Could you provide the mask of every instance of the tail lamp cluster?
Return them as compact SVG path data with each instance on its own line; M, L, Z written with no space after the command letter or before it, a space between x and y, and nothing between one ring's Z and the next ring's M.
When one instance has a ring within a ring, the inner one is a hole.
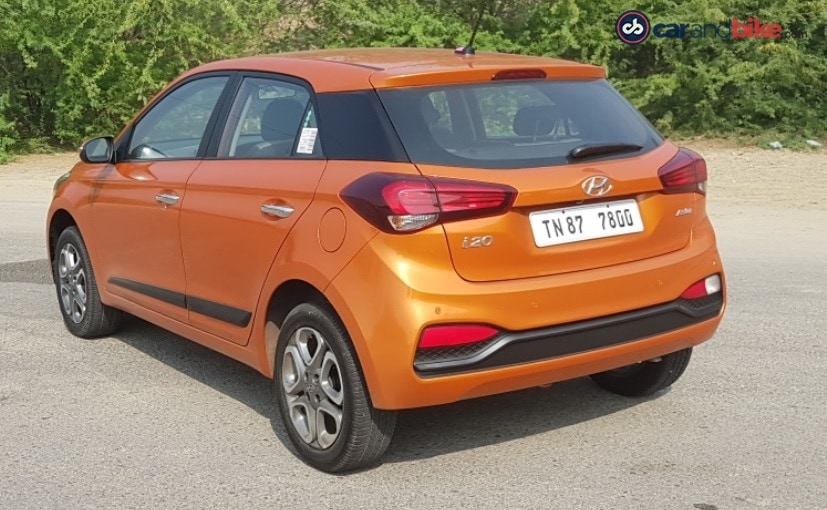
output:
M390 233L410 233L422 230L436 224L502 214L511 208L518 192L510 186L444 178L382 173L367 174L350 184L341 192L342 199L361 216L382 231Z
M659 169L658 174L663 188L663 192L667 194L693 192L706 194L707 186L707 168L705 160L692 150L683 148L665 165Z

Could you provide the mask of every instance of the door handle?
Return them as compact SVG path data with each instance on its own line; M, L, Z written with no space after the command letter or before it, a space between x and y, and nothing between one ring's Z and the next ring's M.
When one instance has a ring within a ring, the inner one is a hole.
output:
M156 195L156 201L166 206L174 205L179 202L180 198L177 194L171 193L160 193Z
M260 207L261 212L266 215L275 217L280 218L287 218L294 212L294 208L287 205L265 204Z

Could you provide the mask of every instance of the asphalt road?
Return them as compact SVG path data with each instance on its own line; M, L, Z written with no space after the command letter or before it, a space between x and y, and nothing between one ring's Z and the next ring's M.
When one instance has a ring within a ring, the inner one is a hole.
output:
M827 508L827 343L827 212L712 204L729 283L731 304L717 337L697 349L686 375L669 391L650 399L628 399L603 393L586 380L401 414L395 439L382 466L346 476L328 476L306 466L293 455L274 410L269 381L251 369L134 318L114 337L88 341L70 336L63 327L47 271L42 228L46 202L11 199L0 199L0 509L37 508L500 508L631 508L678 509Z

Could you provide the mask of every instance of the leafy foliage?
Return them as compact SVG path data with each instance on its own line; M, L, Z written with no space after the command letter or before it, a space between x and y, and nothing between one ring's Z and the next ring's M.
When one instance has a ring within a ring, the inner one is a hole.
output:
M116 132L132 114L174 76L199 63L244 53L262 51L262 35L269 20L277 18L276 6L270 0L255 0L203 2L198 0L28 0L0 0L0 90L7 91L0 102L0 133L14 140L45 137L56 143L75 143L94 134ZM13 144L0 142L0 154L14 148Z
M345 46L413 46L450 48L467 43L481 5L487 6L474 44L478 49L554 56L607 66L612 82L661 129L673 133L751 134L769 130L817 137L827 132L827 7L823 0L761 2L757 0L643 0L634 5L622 0L337 0L130 0L0 0L0 162L14 152L26 151L32 140L75 144L87 136L114 132L172 77L197 64L226 57L274 51ZM738 40L707 38L664 39L651 37L639 46L626 46L613 34L616 16L631 7L641 8L656 23L726 23L732 18L756 17L783 25L783 37L777 40Z

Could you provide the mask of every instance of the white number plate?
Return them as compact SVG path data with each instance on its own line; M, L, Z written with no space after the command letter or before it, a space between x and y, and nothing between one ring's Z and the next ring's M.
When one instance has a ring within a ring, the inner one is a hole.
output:
M574 242L643 232L644 227L637 202L632 199L534 212L529 215L529 219L536 247L545 247Z

